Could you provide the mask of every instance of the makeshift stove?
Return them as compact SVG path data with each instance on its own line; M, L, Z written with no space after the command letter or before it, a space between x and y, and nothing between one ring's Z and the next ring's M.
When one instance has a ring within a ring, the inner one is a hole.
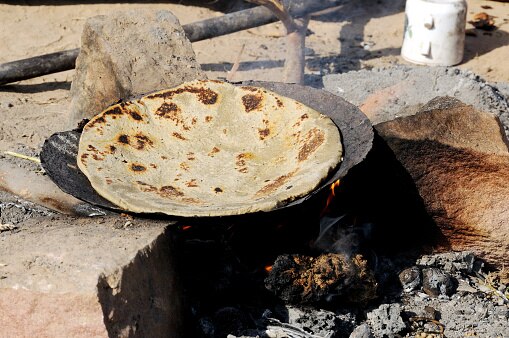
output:
M179 227L174 233L178 247L178 262L189 308L187 327L191 330L186 336L224 337L228 335L262 337L332 337L347 336L353 330L356 320L351 313L351 309L359 309L375 299L377 286L372 267L362 255L360 247L340 247L346 251L327 252L319 248L329 244L325 240L333 241L333 234L340 232L353 240L362 241L361 228L348 225L349 218L344 214L335 217L330 210L322 216L328 194L324 193L300 206L270 215L245 216L229 221L219 220L206 224L199 222ZM339 213L345 212L339 208L333 208Z
M187 290L192 318L203 324L198 334L221 336L225 333L236 333L248 328L259 329L260 325L255 321L273 318L268 313L275 313L273 320L284 322L285 318L278 314L282 309L282 300L292 303L315 304L327 304L339 298L353 304L366 303L375 297L376 282L366 260L350 246L362 230L356 229L343 229L345 224L354 224L348 212L332 206L340 205L334 200L340 180L351 169L365 158L371 148L373 133L369 121L358 109L338 97L326 92L296 85L250 82L242 85L260 86L294 99L331 117L341 131L344 156L342 163L321 185L311 193L290 203L284 204L269 212L219 218L183 218L178 221L179 226L171 231L179 248L178 252L182 279ZM101 207L121 211L118 207L97 194L75 164L80 130L54 134L45 144L41 156L42 163L47 173L61 189L79 198ZM207 318L216 316L223 317L224 324L207 328ZM240 316L246 307L255 312L235 319L235 312ZM237 327L231 326L238 321L244 325ZM187 326L196 329L196 324ZM337 236L341 237L341 243L337 240ZM346 233L338 234L339 229ZM228 329L220 326L227 325Z
M225 217L179 217L167 232L184 303L184 336L224 337L229 335L258 337L342 337L350 335L356 326L367 318L379 318L372 326L378 337L393 331L409 335L420 333L443 336L443 328L421 328L422 316L408 313L402 318L403 311L396 307L377 308L381 303L397 299L405 282L398 280L398 272L415 265L415 257L426 250L426 244L439 238L439 233L425 211L412 179L385 143L373 132L369 121L356 108L335 96L322 91L294 85L266 83L249 83L267 88L280 94L288 96L330 116L341 131L344 150L344 162L317 189L303 197L269 211ZM49 175L61 189L95 205L105 208L103 213L120 212L119 208L98 195L75 165L80 130L54 134L46 143L41 154L42 164ZM433 285L436 295L448 296L452 279L446 276L438 287ZM425 273L419 269L408 272L409 278L421 274L429 280L445 274L435 271ZM383 323L386 319L391 321L389 326ZM162 215L145 215L158 218Z

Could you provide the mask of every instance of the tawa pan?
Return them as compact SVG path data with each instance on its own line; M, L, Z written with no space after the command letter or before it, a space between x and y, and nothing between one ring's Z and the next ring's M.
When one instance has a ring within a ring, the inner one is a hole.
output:
M330 184L346 175L351 168L358 164L365 158L372 146L373 138L373 130L370 121L358 108L330 92L300 85L269 82L259 82L250 81L239 84L252 86L263 87L279 94L296 100L331 118L338 127L341 133L343 145L343 160L339 167L316 189L307 195L275 209L287 208L301 203L323 190L328 188ZM97 194L86 177L79 169L76 162L80 132L73 130L53 134L44 144L40 156L42 166L54 183L63 191L79 199L97 206L116 211L125 211Z

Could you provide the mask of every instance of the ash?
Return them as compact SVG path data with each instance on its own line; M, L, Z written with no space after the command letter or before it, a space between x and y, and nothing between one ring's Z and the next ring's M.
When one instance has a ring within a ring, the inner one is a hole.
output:
M356 287L349 288L349 280L357 287L362 281L357 274L334 285L335 297L322 297L323 288L316 288L321 291L312 296L313 285L303 294L301 288L275 290L274 286L281 285L284 278L289 278L288 269L277 267L278 261L287 262L280 267L289 266L289 256L308 264L300 271L291 264L296 280L302 281L313 268L316 275L320 269L312 265L330 255L314 252L304 245L299 248L287 246L296 239L282 240L288 233L277 235L281 227L272 232L260 224L256 231L272 238L260 239L252 232L237 233L239 228L248 229L244 224L238 228L226 225L214 227L194 225L190 229L177 231L181 264L180 269L185 287L188 312L186 325L188 329L186 336L199 337L261 337L333 338L338 337L459 337L469 336L490 337L509 337L509 273L502 271L490 271L471 252L453 252L444 254L424 256L409 253L387 256L368 257L370 273L365 276L374 276L375 297L355 297ZM359 253L340 256L344 259L359 257ZM369 282L364 281L363 292L368 289ZM319 286L328 283L321 277ZM346 291L338 292L338 284ZM333 274L335 278L342 278L340 274Z

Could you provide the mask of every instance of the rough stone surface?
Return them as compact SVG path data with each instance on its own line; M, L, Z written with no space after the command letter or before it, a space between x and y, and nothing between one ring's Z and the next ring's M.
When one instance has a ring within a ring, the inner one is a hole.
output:
M432 297L437 297L441 295L448 296L452 295L454 291L454 283L452 277L447 273L439 269L435 268L427 268L422 270L423 280L423 289L425 293Z
M402 309L400 304L395 303L393 304L382 304L376 309L368 313L367 316L368 322L372 329L375 337L379 338L387 336L390 337L395 337L399 333L406 329L406 326L401 316Z
M507 316L508 310L507 305L497 305L490 299L480 292L467 293L467 292L453 294L448 301L441 298L422 298L416 295L410 294L403 295L403 310L408 313L412 313L424 317L428 316L425 309L431 307L440 314L439 322L445 326L444 337L452 338L477 337L486 337L493 338L502 337L506 338L508 335L509 320Z
M482 111L488 112L499 116L504 125L505 132L509 136L509 102L496 87L486 82L476 74L454 68L438 67L416 67L399 66L391 68L364 70L325 76L323 80L325 89L340 96L359 107L370 119L375 124L391 120L397 117L415 114L419 108L437 96L451 96ZM497 84L504 89L503 85Z
M474 254L469 251L463 251L461 252L451 252L439 254L429 255L425 255L421 257L417 261L417 265L427 267L436 267L440 268L449 273L453 274L457 272L461 272L465 273L470 274L483 266L476 260Z
M436 98L426 105L415 115L376 125L376 129L389 145L400 162L411 175L423 200L427 210L444 235L440 244L442 248L458 251L469 250L492 264L500 267L509 263L507 253L509 249L509 156L506 143L497 120L489 114L483 113L450 98Z
M82 118L90 118L118 100L166 88L171 88L184 82L205 76L196 60L192 47L177 19L171 12L162 10L141 10L116 11L108 16L96 16L87 20L82 34L81 51L76 62L76 71L71 90L72 103L71 101L70 127L74 127Z
M507 101L509 98L509 83L505 82L499 82L494 85L498 90L506 99Z
M420 269L418 267L414 266L403 270L398 276L401 284L405 292L409 292L420 288L422 282L421 273Z
M368 324L366 323L364 323L356 327L350 335L349 338L374 338L374 337Z
M53 216L28 219L17 224L18 230L0 233L0 324L2 337L117 337L175 336L179 332L181 316L180 294L175 277L166 222L132 219L126 224L127 219L121 217L107 218L75 218Z

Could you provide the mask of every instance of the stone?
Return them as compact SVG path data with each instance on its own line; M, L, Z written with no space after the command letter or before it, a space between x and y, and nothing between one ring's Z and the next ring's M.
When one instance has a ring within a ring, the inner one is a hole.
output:
M463 251L461 252L449 252L438 254L429 255L425 255L421 257L417 260L416 264L420 266L431 267L435 267L440 268L449 273L453 274L458 272L462 272L466 274L472 274L477 264L473 253L469 251Z
M375 337L379 338L386 337L395 337L401 332L406 329L406 325L401 317L401 313L402 309L400 304L395 303L393 304L382 304L376 309L368 313L367 314L367 320L369 324L373 331Z
M84 118L90 118L121 99L126 100L135 96L175 86L187 81L206 78L198 63L190 42L187 38L178 20L171 12L163 10L136 9L136 10L117 11L107 15L94 16L86 21L82 35L81 50L76 62L76 70L71 89L70 127L74 128Z
M400 272L398 276L401 284L405 292L409 292L420 288L422 282L421 273L420 269L418 267L414 266L403 270L404 271Z
M363 323L355 328L350 335L349 338L374 338L374 337L368 324L367 323Z
M503 91L506 87L501 83L494 85L488 83L479 76L471 72L449 67L396 66L394 67L355 71L339 74L327 75L323 79L325 89L343 98L357 106L369 117L373 124L376 124L392 120L396 118L415 114L425 104L437 96L451 96L482 111L497 115L502 121L506 134L509 135L509 96L504 97Z
M439 228L441 234L435 243L437 252L444 251L471 251L477 256L498 267L509 264L509 257L507 253L509 249L509 153L507 149L507 140L502 132L502 127L497 118L490 114L481 112L454 99L445 97L432 100L414 115L379 124L375 128L393 151L397 159L410 174L422 199L428 213Z
M449 296L453 294L455 290L453 278L447 273L437 268L427 268L422 270L423 289L425 293L432 297Z
M122 217L90 218L74 218L63 216L34 218L18 223L19 230L0 233L0 324L2 337L105 337L177 336L182 329L182 310L181 291L176 276L167 222L132 219L129 227L123 228L126 219Z

